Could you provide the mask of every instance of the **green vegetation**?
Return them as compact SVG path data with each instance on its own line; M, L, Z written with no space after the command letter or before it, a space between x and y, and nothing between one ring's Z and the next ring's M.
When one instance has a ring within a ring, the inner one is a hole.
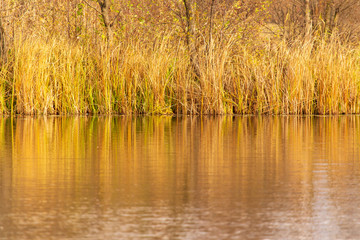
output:
M0 73L0 111L4 114L145 114L329 114L360 113L360 48L356 43L356 35L346 31L333 21L331 27L319 24L311 26L309 14L303 16L305 23L302 31L272 23L272 11L278 11L267 1L236 1L203 1L203 5L192 1L165 1L159 4L152 1L135 2L121 1L115 4L111 1L76 1L65 3L53 0L42 4L41 8L25 1L9 2L4 12L15 17L3 20L6 49L2 53L2 61ZM273 31L266 32L270 25ZM27 7L25 12L18 10ZM34 16L32 11L39 11Z

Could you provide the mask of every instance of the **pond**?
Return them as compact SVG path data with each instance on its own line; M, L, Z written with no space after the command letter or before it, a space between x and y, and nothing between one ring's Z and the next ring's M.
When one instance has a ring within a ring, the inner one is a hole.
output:
M360 239L360 181L360 116L319 117L273 116L172 117L168 116L156 117L101 117L38 117L0 118L0 239L7 239L245 239Z

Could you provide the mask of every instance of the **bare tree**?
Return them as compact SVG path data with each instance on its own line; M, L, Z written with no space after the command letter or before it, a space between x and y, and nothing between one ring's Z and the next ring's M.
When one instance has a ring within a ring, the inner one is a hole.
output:
M94 10L101 16L101 20L106 30L106 38L108 42L108 45L111 45L113 42L113 35L112 24L110 18L110 14L111 10L110 9L111 5L110 0L95 0L100 8L100 11L86 0L82 0L85 4Z
M358 0L282 0L273 1L271 8L272 23L278 24L283 31L283 36L289 39L295 38L295 37L300 35L305 36L305 38L309 37L309 33L316 31L322 33L331 34L335 28L341 31L353 31L358 28L357 23L359 19L358 17L354 18L353 12L358 12L360 7Z
M106 33L108 41L111 45L113 42L113 34L111 26L110 15L110 0L97 0L98 3L100 8L102 20L105 28L106 28Z

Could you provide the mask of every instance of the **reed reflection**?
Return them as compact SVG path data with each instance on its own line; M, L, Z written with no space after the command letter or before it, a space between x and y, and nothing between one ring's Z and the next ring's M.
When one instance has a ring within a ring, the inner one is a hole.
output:
M360 206L360 197L357 192L360 185L359 163L360 151L360 118L355 116L333 117L165 117L105 117L37 118L0 118L0 185L1 189L0 226L0 236L17 238L54 236L59 238L94 237L135 237L143 236L179 238L246 238L287 237L303 235L307 237L358 237L360 227L352 219L360 217L360 209L352 206Z

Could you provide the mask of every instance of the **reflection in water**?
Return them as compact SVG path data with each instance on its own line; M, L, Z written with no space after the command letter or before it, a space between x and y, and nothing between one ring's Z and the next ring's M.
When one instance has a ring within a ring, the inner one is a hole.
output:
M300 236L305 239L360 238L360 194L360 117L353 116L333 117L178 117L114 117L30 118L0 118L0 238L17 239L87 239L137 239L142 237L172 239L289 239Z

